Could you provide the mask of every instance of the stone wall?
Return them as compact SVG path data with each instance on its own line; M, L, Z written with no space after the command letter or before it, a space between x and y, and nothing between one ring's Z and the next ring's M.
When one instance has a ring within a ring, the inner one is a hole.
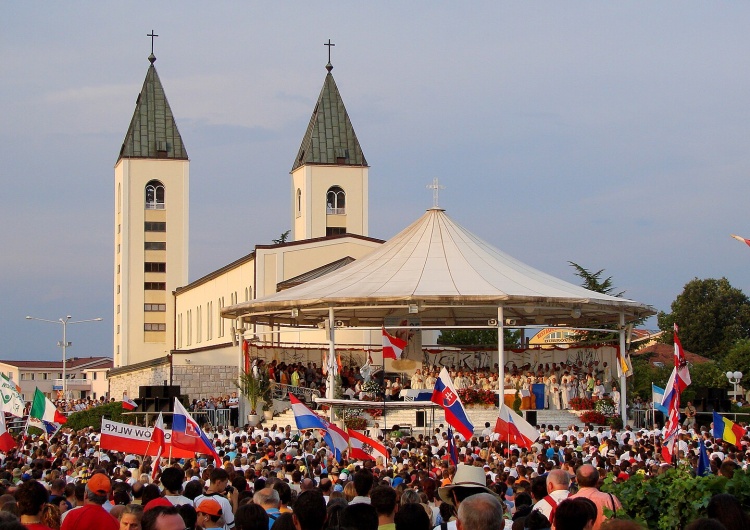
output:
M170 363L167 362L156 366L151 366L141 369L118 374L110 375L109 380L110 392L110 396L118 400L122 399L123 394L125 391L130 398L139 398L139 387L144 386L163 385L165 380L169 382L170 376Z
M212 366L180 365L173 367L173 375L172 384L180 386L181 394L188 396L190 400L206 397L227 395L237 390L235 383L238 377L238 371L237 366Z

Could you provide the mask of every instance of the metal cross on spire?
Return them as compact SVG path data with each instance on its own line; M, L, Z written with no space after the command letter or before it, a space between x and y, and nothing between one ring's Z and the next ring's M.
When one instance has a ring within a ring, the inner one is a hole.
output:
M328 39L328 43L324 43L324 45L328 47L328 62L326 66L326 68L329 72L333 69L331 62L331 47L336 45L333 42L332 44L330 39Z
M438 178L437 177L433 179L432 184L427 185L426 188L433 190L433 207L438 209L439 195L439 190L445 189L445 186L439 184Z
M160 36L156 34L155 33L153 29L152 29L151 33L146 35L149 37L151 37L151 53L153 56L154 48L154 38Z

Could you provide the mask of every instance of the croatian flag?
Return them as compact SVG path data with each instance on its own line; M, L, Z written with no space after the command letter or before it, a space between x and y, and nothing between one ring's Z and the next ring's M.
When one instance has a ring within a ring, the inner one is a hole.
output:
M388 358L396 360L400 360L402 354L408 343L406 341L389 334L383 326L382 333L383 359Z
M459 398L458 393L453 384L447 369L443 367L437 380L432 394L431 401L439 405L444 409L446 420L451 426L467 440L470 440L473 435L474 428Z
M458 455L453 432L450 426L447 428L448 438L447 444L449 457L452 464L458 466Z
M152 443L156 443L158 448L156 457L155 458L151 477L154 482L160 471L160 460L166 446L163 417L161 411L155 422L152 433L151 440Z
M131 399L126 395L124 395L122 401L122 405L123 409L130 411L135 410L138 406L136 402Z
M500 440L519 445L528 449L539 438L540 434L538 430L519 415L503 403L501 406L494 431L500 435Z
M175 397L172 430L172 445L176 448L184 449L196 453L207 454L213 456L217 466L221 466L222 462L215 449L212 443L196 422L182 405Z
M388 454L384 445L379 442L351 429L346 429L349 436L350 448L348 452L349 457L360 460L375 460L379 457L383 458L383 463L387 465L388 459Z
M349 448L349 435L337 426L323 419L321 420L325 427L324 436L324 440L333 454L334 459L338 462L340 462L342 458L342 454Z

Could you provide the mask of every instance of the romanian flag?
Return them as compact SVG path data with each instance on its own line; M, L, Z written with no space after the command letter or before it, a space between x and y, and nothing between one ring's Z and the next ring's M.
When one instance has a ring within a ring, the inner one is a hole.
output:
M739 448L741 439L746 433L744 428L728 419L721 416L715 411L713 413L713 437L719 439L734 445Z

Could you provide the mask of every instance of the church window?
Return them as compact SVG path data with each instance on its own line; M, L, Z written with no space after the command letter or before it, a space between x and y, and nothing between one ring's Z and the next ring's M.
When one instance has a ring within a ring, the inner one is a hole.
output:
M144 282L144 290L166 290L166 283L164 282Z
M166 250L166 242L150 242L146 241L144 246L145 250Z
M145 209L165 209L165 189L163 184L157 180L152 180L147 183L145 191L146 195L146 200Z
M300 217L301 215L301 202L302 196L301 189L298 188L296 194L296 217Z
M334 186L328 189L326 197L327 214L331 214L338 215L345 214L345 193L343 189L338 186Z
M326 235L329 236L346 234L346 228L344 227L327 227L326 230Z
M202 307L198 306L196 310L196 342L198 343L202 342Z
M149 312L166 312L166 304L155 304L147 303L145 304L144 305L144 311Z
M145 323L144 326L144 331L166 331L166 324L164 323Z

